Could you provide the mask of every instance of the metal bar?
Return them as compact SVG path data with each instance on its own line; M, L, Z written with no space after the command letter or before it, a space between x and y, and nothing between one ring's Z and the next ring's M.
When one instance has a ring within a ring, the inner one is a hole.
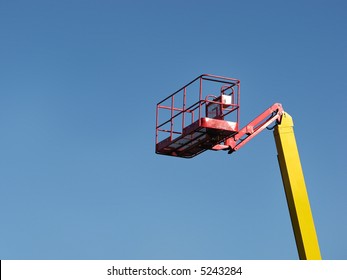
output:
M237 101L236 103L238 104L237 117L237 124L241 123L240 122L240 83L238 83L237 88Z
M201 125L201 108L202 92L202 78L200 78L200 82L199 93L199 108L198 113L199 125Z
M178 93L184 89L186 87L187 87L196 81L201 78L202 75L199 76L192 81L182 87L178 90L173 93L164 99L157 103L159 106L159 104L164 102L170 98L174 95Z
M185 115L186 111L185 113L186 99L186 88L185 86L183 93L183 106L182 110L183 108L182 123L182 131L183 131L185 124Z
M171 131L172 130L162 129L158 129L158 131L163 132L167 132L167 133L171 132ZM173 131L172 132L173 134L180 134L181 136L182 132L174 131Z
M293 121L290 115L285 112L282 117L281 124L276 127L274 131L274 136L278 154L278 159L284 187L292 224L294 233L299 256L300 259L305 260L317 260L321 259L320 249L313 219L301 164L293 128Z
M174 110L173 111L174 105L174 94L171 99L171 114L170 129L171 129L170 136L171 141L172 139L173 134L172 132L174 128L173 118Z
M236 85L236 82L233 80L221 80L209 78L202 77L203 81L204 80L220 83L229 84L232 86Z
M181 88L170 95L168 96L164 99L157 103L158 105L164 102L173 96L181 91L186 87L187 87L199 79L202 80L200 79L208 80L216 82L225 83L223 82L231 84L232 83L228 81L233 81L235 85L236 84L238 84L241 82L237 79L220 76L208 74L202 74L193 80L182 87ZM206 77L212 77L210 78L204 78ZM217 78L215 79L210 79L212 78ZM221 79L222 80L217 80L217 79Z
M238 79L234 78L227 77L215 75L209 74L203 74L199 77L203 77L201 78L206 79L205 77L209 77L219 79L221 80L214 80L217 82L224 82L225 80L229 81L233 81L237 83L241 82Z
M177 111L183 111L183 109L179 108L174 108L176 107L172 108L171 106L158 105L159 108L164 109L172 110Z
M159 113L159 109L157 104L156 109L156 134L155 139L156 143L155 141L156 145L158 142L158 136L159 138L158 131L158 125Z

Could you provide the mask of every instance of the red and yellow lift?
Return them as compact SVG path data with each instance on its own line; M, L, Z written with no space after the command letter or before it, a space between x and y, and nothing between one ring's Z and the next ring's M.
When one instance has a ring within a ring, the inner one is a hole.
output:
M156 113L156 153L164 155L186 158L191 158L207 150L223 150L234 153L267 127L275 123L274 130L274 136L278 155L278 159L287 201L298 252L300 260L316 260L321 259L319 246L301 165L293 128L293 121L290 115L284 111L281 104L275 103L244 127L239 130L240 102L240 81L236 79L207 74L203 74L181 88L157 104Z

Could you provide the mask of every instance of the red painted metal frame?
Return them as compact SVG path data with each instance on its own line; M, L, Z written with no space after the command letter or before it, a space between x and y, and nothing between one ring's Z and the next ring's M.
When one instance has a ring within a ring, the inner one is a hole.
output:
M208 149L212 149L216 145L238 132L240 100L240 81L236 79L207 74L203 74L184 86L180 89L158 103L156 110L156 153L161 154L190 158ZM219 96L211 100L209 98L210 94L205 96L203 91L206 83L210 83L208 88L213 84L212 88L219 86ZM215 104L221 108L221 114L216 118L207 118L206 113L207 107L212 104ZM187 105L188 92L198 82L198 97L190 104ZM159 119L161 111L169 112L170 117L162 122ZM225 104L222 100L222 95L230 95L231 103ZM160 138L163 134L168 136L164 139ZM182 123L177 129L177 121ZM229 121L230 116L234 118L233 121ZM176 105L176 103L183 105Z
M282 105L279 103L275 103L239 131L238 133L227 139L225 141L224 145L216 145L212 150L229 150L229 153L236 151L242 147L267 127L274 122L280 123L282 116L284 112Z

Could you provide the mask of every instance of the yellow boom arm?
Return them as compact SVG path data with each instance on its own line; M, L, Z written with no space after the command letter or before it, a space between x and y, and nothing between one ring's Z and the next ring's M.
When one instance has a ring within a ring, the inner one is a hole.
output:
M320 251L313 218L311 211L309 200L306 188L298 151L293 128L293 121L290 115L286 113L283 113L281 123L275 127L274 134L278 155L278 159L284 187L290 215L296 242L298 252L300 260L317 260L321 259Z

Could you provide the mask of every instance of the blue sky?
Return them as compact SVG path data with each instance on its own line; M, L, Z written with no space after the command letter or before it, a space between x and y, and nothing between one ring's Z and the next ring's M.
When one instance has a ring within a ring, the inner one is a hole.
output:
M273 103L280 102L294 120L296 135L322 255L326 259L347 259L347 207L345 130L344 125L347 81L345 76L347 66L346 1L142 1L80 0L43 1L1 0L0 5L0 208L1 215L0 259L298 259L296 248L276 157L276 151L272 132L265 131L232 156L224 152L207 152L193 159L187 160L155 155L154 150L155 104L200 74L205 73L234 77L241 80L241 127Z

